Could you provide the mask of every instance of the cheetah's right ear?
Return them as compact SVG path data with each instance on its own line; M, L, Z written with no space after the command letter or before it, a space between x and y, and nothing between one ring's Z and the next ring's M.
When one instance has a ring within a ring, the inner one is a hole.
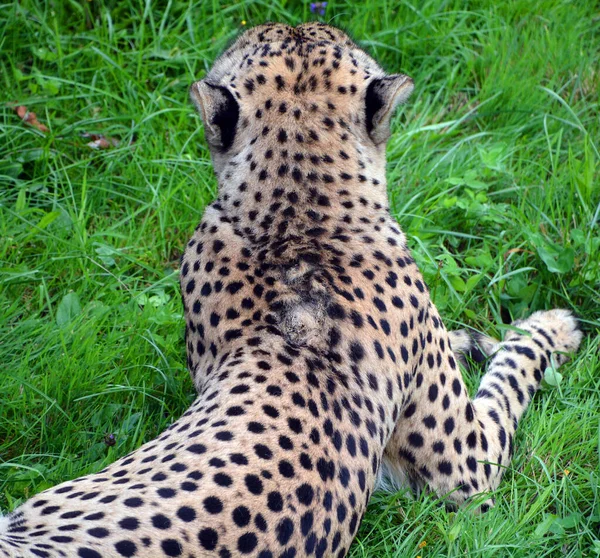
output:
M407 100L414 88L413 80L409 76L399 74L374 79L369 83L365 97L366 121L366 128L369 135L376 145L384 142L389 138L390 132L390 123L391 117L397 105Z
M192 84L190 91L190 97L201 116L205 127L205 137L210 146L222 152L227 151L233 143L239 118L239 106L233 94L225 87L211 84L202 80Z

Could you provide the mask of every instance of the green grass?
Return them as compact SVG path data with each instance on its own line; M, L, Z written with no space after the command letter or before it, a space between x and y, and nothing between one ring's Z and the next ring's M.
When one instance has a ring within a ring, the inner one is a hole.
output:
M3 102L0 116L0 509L10 509L49 486L99 469L157 435L184 411L195 395L185 368L182 310L177 281L178 256L217 189L200 125L187 98L187 89L241 29L270 19L294 23L315 18L306 2L249 1L241 3L169 1L22 1L0 6L0 77ZM600 293L600 14L593 2L552 0L381 2L332 0L323 19L345 28L389 69L413 76L417 91L396 120L388 152L391 207L403 227L449 328L467 324L500 336L502 324L541 308L570 307L580 315L587 337L577 358L565 367L561 386L538 394L518 433L515 456L496 495L497 506L482 517L465 510L450 514L430 495L413 501L407 494L375 494L351 553L352 557L517 556L594 556L600 554L600 357L598 353ZM51 131L46 134L22 123L14 110L15 104L27 105ZM83 133L103 134L121 142L113 149L91 150ZM471 389L477 384L477 372L466 378Z

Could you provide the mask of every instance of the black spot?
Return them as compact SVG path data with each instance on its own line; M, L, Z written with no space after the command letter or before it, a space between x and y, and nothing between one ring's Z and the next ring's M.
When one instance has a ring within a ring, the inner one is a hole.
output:
M228 475L223 473L218 473L214 475L213 479L216 484L220 486L227 487L231 485L233 481L232 482L232 478Z
M256 444L254 447L255 454L260 458L265 460L269 460L272 458L273 454L269 447L265 445L261 444Z
M130 557L135 555L137 551L137 546L131 541L127 540L123 540L118 542L114 545L117 552L121 555L125 557Z
M409 434L408 439L409 444L414 447L422 447L424 443L424 440L422 435L416 432L413 432Z
M198 534L198 539L203 548L207 550L214 550L218 543L218 534L214 529L210 528L206 528L201 530Z
M153 526L158 529L169 529L171 525L171 520L164 515L158 514L152 517L151 520Z
M137 518L133 517L126 517L119 521L119 526L123 529L130 530L134 530L138 528L139 526L139 522Z
M283 460L279 462L278 469L281 475L287 478L291 478L294 477L295 473L292 464L285 460Z
M374 303L377 308L380 312L387 312L387 308L385 304L380 298L376 297L373 300Z
M276 527L276 531L278 542L283 546L287 545L294 531L294 525L291 519L287 518L283 518Z
M105 515L103 512L96 512L98 513L94 513L84 516L83 520L93 521L103 519Z
M432 444L432 449L435 453L439 454L443 454L445 450L445 446L443 442L439 441L437 441Z
M194 279L190 279L187 284L186 287L186 292L187 294L191 294L194 290L195 286L195 281Z
M300 523L301 530L302 534L306 537L311 530L313 526L314 518L312 511L308 511L302 515Z
M434 429L438 423L433 415L427 415L427 416L423 418L423 424L429 429Z
M300 457L300 463L303 468L307 470L312 470L313 466L312 461L309 455L305 453L302 453Z
M47 506L41 511L41 515L49 515L54 513L60 509L60 506ZM68 496L69 498L73 496L74 496L78 495L74 493L72 495ZM78 493L81 494L81 493L82 492Z
M282 511L283 507L283 498L279 492L273 491L268 494L267 499L267 505L270 510L274 512L278 512Z
M238 542L238 550L243 554L249 554L254 550L257 545L257 538L255 534L251 532L249 532L239 537Z
M253 494L257 495L262 493L263 489L263 484L258 476L251 474L245 475L245 483L249 491Z
M514 345L514 349L517 354L520 354L525 356L529 359L535 362L536 358L534 351L531 348L518 345Z
M280 436L279 439L279 444L282 449L289 450L293 449L293 444L289 437L284 436Z
M449 416L444 422L444 430L447 436L448 435L449 435L454 431L455 427L455 422L453 418Z
M295 433L298 434L302 433L302 424L300 420L296 418L288 418L288 425L291 430Z
M97 527L87 530L88 534L96 538L104 538L108 536L109 532L106 528ZM121 525L122 524L124 520L123 520L118 524ZM126 528L128 527L123 527Z
M314 491L312 487L309 484L305 483L296 489L296 495L300 503L306 506L311 505L313 499Z
M185 522L189 522L193 521L196 517L196 513L194 509L190 507L186 506L182 506L177 510L177 515L181 520Z
M449 476L452 474L452 465L450 462L446 461L441 461L438 465L438 469L440 473L444 475Z
M350 345L350 357L353 362L358 362L364 358L364 349L362 345L358 342L352 342Z
M216 497L212 496L204 499L203 504L206 511L211 514L220 514L223 509L223 505L220 499Z
M258 513L255 517L254 522L255 526L261 531L264 533L267 529L268 525L265 519L262 514Z
M438 393L438 388L437 384L431 384L429 388L428 393L428 397L431 402L433 402L437 399Z
M123 501L123 504L128 507L137 508L143 505L143 501L139 498L133 497L135 498L129 498Z
M467 421L468 422L473 422L474 418L474 413L473 408L471 403L469 402L466 407L465 410L465 417Z
M235 523L239 527L244 527L249 524L250 520L251 520L251 516L250 512L248 508L244 506L239 506L232 511L232 517Z
M247 459L244 455L239 453L235 453L230 456L230 461L233 463L237 465L245 465L249 464Z
M189 452L196 454L202 454L206 452L206 448L204 445L200 444L195 444L186 448Z
M173 539L166 539L161 542L161 547L163 551L167 556L172 557L176 557L182 555L182 548L180 544L177 540Z
M335 304L331 304L328 308L328 314L330 318L335 319L341 320L345 318L346 314L345 310L344 309L340 304L334 303Z

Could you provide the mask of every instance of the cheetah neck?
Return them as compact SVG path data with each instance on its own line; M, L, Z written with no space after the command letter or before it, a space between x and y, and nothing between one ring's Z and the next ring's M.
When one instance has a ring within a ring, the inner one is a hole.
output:
M388 208L384 164L376 165L370 157L362 154L357 142L335 143L326 136L290 145L282 144L275 145L262 137L256 138L235 156L218 178L220 194L214 206L225 213L240 233L255 243L289 240L304 241L321 238L366 233L389 216Z

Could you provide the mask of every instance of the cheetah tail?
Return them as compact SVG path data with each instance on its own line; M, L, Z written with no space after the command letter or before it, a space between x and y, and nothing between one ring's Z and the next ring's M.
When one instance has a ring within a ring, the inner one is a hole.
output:
M485 335L472 329L462 329L458 330L448 331L448 335L451 347L460 362L465 368L469 368L474 363L481 365L485 364L488 358L498 350L500 341L491 337Z

